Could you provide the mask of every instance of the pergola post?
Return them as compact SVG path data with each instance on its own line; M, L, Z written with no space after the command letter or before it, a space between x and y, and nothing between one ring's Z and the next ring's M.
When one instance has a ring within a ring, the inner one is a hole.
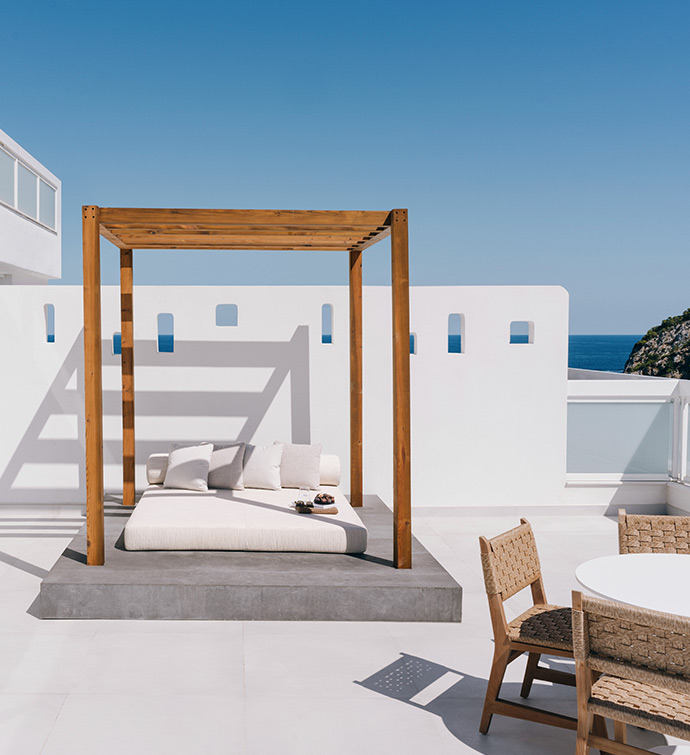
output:
M123 433L122 437L123 459L123 506L133 506L135 501L135 454L134 371L133 295L133 262L131 249L120 249L121 333L122 404L122 421Z
M101 343L101 297L99 211L98 206L83 206L83 284L84 306L84 365L86 448L86 506L87 528L87 565L104 565L103 458L102 366Z
M411 568L411 483L410 460L410 374L409 281L407 209L394 209L391 213L392 316L393 334L393 410L394 420L393 435L394 459L394 563L397 568Z
M349 303L350 331L350 500L352 507L361 507L363 503L363 449L362 445L363 423L362 383L362 249L350 250Z

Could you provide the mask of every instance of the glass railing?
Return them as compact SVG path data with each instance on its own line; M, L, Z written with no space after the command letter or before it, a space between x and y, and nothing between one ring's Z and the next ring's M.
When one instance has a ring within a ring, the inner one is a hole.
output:
M672 400L570 400L568 407L567 457L567 473L577 475L612 475L631 478L650 478L667 477L672 474L674 409Z

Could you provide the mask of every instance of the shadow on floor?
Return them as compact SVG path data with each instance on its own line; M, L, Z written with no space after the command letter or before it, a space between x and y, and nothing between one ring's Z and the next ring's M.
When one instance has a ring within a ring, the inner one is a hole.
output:
M478 728L488 681L416 656L401 653L401 657L364 680L353 683L388 697L439 716L450 733L458 740L477 752L493 755L515 752L553 753L574 751L575 736L573 732L501 716L494 716L489 733L485 735L480 734ZM503 698L554 710L576 716L575 690L557 685L543 685L536 682L529 700L519 698L521 683L504 682L500 692ZM666 744L666 739L663 735L628 726L628 743L647 749ZM542 657L544 665L569 671L573 670L557 660ZM554 695L555 688L562 690L563 694ZM557 710L559 706L568 710Z
M27 573L42 579L48 575L48 571L21 559L2 552L0 552L0 561Z

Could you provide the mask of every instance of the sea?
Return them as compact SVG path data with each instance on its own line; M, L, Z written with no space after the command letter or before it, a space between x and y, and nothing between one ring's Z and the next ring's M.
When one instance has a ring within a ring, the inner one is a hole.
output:
M569 346L568 367L573 368L618 372L622 373L633 346L639 341L642 335L569 335Z

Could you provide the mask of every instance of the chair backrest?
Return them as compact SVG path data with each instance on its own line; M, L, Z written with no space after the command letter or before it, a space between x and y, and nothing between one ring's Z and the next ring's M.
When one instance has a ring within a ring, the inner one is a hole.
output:
M525 519L521 519L521 525L491 539L480 538L482 565L486 590L489 596L500 595L505 600L526 587L538 581L541 576L540 564L534 536L530 524Z
M615 602L584 596L578 592L573 592L573 635L574 657L577 662L583 662L592 670L622 678L684 692L690 694L690 618L644 609Z
M626 513L625 509L619 509L618 517L619 550L620 554L633 553L675 553L690 554L690 516L642 515L631 515Z

